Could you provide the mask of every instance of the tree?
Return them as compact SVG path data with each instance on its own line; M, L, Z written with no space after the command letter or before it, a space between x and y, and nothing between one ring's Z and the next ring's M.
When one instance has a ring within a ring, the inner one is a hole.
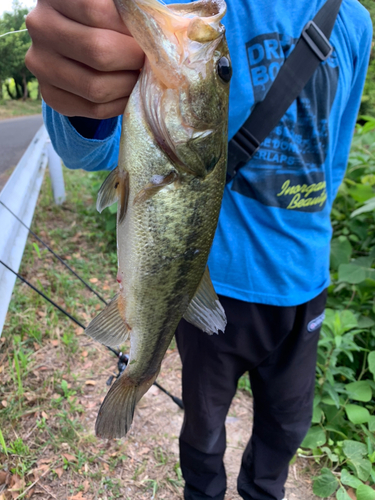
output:
M6 86L9 96L13 99L23 98L24 100L28 97L27 83L34 78L25 65L24 59L27 51L31 44L31 40L27 31L16 33L0 38L0 82L13 77L15 84L15 95L7 84ZM22 7L17 0L13 5L13 12L6 12L0 20L0 33L3 33L25 29L25 18L29 10Z

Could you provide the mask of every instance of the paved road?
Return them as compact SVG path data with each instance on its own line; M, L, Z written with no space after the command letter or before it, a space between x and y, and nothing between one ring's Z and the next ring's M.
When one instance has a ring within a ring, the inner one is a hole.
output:
M0 175L16 165L37 131L43 123L42 115L33 115L31 116L27 116L2 120L0 120Z

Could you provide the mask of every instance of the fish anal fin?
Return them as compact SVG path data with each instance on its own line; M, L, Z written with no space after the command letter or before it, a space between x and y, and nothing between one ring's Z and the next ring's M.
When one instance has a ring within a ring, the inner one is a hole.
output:
M133 420L135 407L138 402L151 386L159 373L137 385L126 372L116 381L107 394L100 408L96 422L95 428L96 436L104 438L120 438L126 435L129 430Z
M125 307L123 297L118 293L109 304L99 315L94 318L85 330L85 333L94 339L108 346L113 347L120 345L127 339L130 329L129 325L125 322Z
M117 166L114 170L113 169L103 183L98 193L96 206L97 210L101 213L104 209L112 205L118 200L119 196L119 192L118 188L119 184L119 169Z
M173 171L165 176L158 175L154 175L150 182L143 187L137 194L134 199L134 204L138 203L143 202L149 199L157 193L163 188L173 183L179 179L178 172Z
M185 320L207 333L211 335L220 331L224 332L227 322L225 312L219 300L212 284L208 269L207 267L196 292L183 316Z

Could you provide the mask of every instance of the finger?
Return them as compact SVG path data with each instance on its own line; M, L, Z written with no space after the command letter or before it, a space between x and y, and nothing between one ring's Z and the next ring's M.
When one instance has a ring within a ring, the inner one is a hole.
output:
M26 57L26 63L32 73L36 76L40 83L44 83L81 97L94 103L108 103L129 96L139 76L139 71L100 72L76 62L66 58L52 54L47 51L38 51L38 57L34 57L34 47L31 47Z
M132 37L105 29L90 28L66 18L51 8L42 13L36 9L27 17L27 25L36 50L42 50L46 49L73 59L100 71L117 71L126 69L133 70L139 69L143 66L144 58L144 53Z
M59 113L65 116L78 116L97 119L101 120L118 116L123 114L125 109L128 98L123 98L107 103L94 103L76 95L47 84L41 84L40 87L41 93L44 100L47 104Z
M76 0L72 1L50 0L38 0L42 4L46 4L66 17L80 23L88 26L117 31L121 33L130 34L117 10L113 0Z

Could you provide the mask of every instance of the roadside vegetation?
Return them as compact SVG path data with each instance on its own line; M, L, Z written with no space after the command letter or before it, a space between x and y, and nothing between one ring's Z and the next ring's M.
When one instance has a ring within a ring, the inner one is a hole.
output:
M345 180L341 186L332 211L332 223L334 232L331 251L331 280L326 315L319 344L313 424L303 443L301 454L307 454L323 467L321 475L314 479L314 492L320 497L324 498L336 493L337 500L375 500L375 492L375 295L375 119L369 119L364 125L357 127Z
M31 39L27 31L11 34L4 37L0 37L0 119L39 113L41 112L41 98L37 81L25 66L24 59L26 52L31 44ZM25 29L25 17L29 10L22 7L22 3L14 2L13 11L4 13L0 18L0 35L10 32Z

